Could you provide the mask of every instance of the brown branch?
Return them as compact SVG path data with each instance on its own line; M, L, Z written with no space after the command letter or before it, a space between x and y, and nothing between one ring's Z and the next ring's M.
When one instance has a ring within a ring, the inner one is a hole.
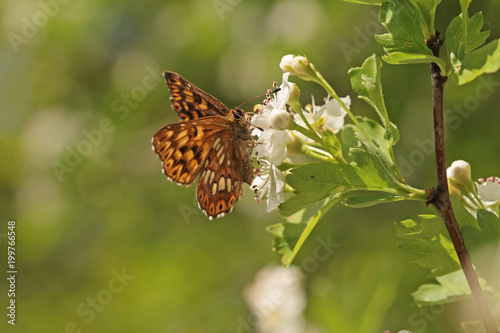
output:
M468 253L455 216L453 210L450 199L446 170L443 109L443 97L444 87L447 80L447 76L441 76L441 72L439 66L435 63L431 63L430 67L432 87L434 126L435 145L437 172L437 186L431 193L429 197L428 203L432 204L440 211L463 270L483 323L485 329L487 333L497 333L499 332L487 304ZM439 57L439 51L443 43L437 33L437 39L433 41L429 41L427 45L436 57Z

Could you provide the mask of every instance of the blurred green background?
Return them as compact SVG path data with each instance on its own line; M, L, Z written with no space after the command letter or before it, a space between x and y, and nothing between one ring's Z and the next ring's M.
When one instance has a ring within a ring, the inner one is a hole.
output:
M375 116L352 92L346 71L374 53L381 54L381 48L373 40L373 34L385 32L375 19L379 8L332 1L317 0L249 1L235 0L143 1L3 0L0 5L1 24L0 83L1 120L0 125L0 237L2 277L6 275L6 237L8 220L17 221L17 326L6 325L7 285L3 277L0 282L1 328L19 332L253 332L256 326L239 324L252 318L242 294L256 272L269 263L279 263L279 257L272 250L272 238L265 230L266 226L283 221L277 213L265 214L265 202L256 203L248 187L231 215L211 222L197 209L193 187L185 189L167 181L161 172L160 161L150 148L151 137L161 126L176 121L161 74L162 70L176 71L231 107L270 88L273 81L281 82L280 58L287 53L306 54L341 96L351 94L353 113ZM399 203L358 210L334 207L314 231L295 263L306 270L304 283L307 294L306 322L318 332L381 332L408 329L414 332L457 332L459 320L475 319L475 313L461 314L456 304L424 310L411 306L411 294L420 284L434 281L426 277L428 271L406 263L399 257L393 222L433 211L420 203ZM448 164L457 159L470 161L474 177L500 176L500 142L498 135L500 74L495 74L465 86L447 85L445 107L448 111ZM427 146L433 135L428 65L393 66L385 64L382 75L387 106L402 135L395 154L411 185L429 189L435 182L433 153ZM500 37L498 0L473 1L470 14L483 10L487 29L493 30L490 39ZM444 1L438 12L437 29L444 33L447 23L459 13L458 1ZM308 265L321 238L340 244L329 257L313 266ZM323 90L310 83L298 82L305 105L313 93L318 101L326 95ZM126 275L120 289L116 275ZM102 300L93 309L90 303L93 298Z

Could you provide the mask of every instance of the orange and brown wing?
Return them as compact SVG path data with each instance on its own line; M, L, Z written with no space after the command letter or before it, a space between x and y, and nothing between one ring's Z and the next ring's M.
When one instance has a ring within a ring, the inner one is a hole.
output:
M244 181L242 172L243 164L251 160L249 152L246 156L242 156L241 143L234 140L232 133L224 132L215 140L204 164L197 187L197 197L200 208L210 219L221 217L230 212L233 206L238 200L242 192L242 186Z
M173 72L164 72L164 76L166 80L171 95L170 97L174 110L178 113L179 117L182 122L193 120L208 116L214 116L218 115L228 117L229 111L226 106L214 97L200 89L178 74Z
M218 137L230 132L231 124L230 119L218 116L209 116L202 118L186 122L176 123L165 126L154 135L152 143L154 151L157 153L162 162L164 174L171 180L181 184L190 185L202 169L206 160L209 155L214 142Z

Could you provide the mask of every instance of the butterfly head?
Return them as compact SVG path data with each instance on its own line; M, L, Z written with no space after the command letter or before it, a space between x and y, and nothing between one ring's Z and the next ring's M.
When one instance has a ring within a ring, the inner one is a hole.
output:
M230 113L232 117L235 121L244 122L248 126L259 129L260 131L264 131L264 129L252 123L251 122L252 115L247 113L240 108L241 107L237 107L234 109L230 110Z

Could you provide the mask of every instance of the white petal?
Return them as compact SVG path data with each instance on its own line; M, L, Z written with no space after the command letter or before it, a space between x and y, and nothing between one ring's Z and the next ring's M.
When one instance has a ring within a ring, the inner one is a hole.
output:
M494 181L488 181L481 184L478 184L477 187L478 193L482 200L491 204L500 201L500 184Z

